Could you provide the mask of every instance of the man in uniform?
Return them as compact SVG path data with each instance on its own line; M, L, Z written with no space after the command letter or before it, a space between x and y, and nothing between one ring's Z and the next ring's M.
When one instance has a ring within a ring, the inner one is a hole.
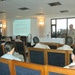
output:
M73 45L75 42L75 29L73 28L73 24L70 24L69 26L70 30L69 31L68 36L72 37L73 41Z

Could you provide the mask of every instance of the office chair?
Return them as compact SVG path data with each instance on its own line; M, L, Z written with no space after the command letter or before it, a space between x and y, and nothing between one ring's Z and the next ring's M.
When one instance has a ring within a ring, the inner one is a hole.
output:
M70 45L74 42L73 41L72 37L68 36L65 38L65 44Z

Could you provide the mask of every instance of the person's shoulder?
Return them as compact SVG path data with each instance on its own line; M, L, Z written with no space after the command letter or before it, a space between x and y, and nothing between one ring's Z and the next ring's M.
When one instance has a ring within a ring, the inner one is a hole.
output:
M19 39L15 39L15 41L20 42L21 42L23 41Z
M15 60L22 61L20 59L12 55L13 60Z
M66 66L63 67L65 68L70 68L74 66L75 66L75 63L72 63Z
M22 61L20 59L10 54L6 54L8 53L4 54L4 55L0 57L2 58L11 59L9 60L13 60Z

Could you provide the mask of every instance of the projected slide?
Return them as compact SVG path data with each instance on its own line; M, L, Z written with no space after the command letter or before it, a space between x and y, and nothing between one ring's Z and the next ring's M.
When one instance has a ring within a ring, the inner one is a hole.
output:
M27 35L31 33L30 32L31 20L29 19L26 19L22 20L15 20L13 23L13 35L18 35L25 36L29 36Z

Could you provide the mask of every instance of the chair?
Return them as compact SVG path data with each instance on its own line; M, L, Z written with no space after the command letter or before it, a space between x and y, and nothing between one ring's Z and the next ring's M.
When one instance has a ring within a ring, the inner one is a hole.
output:
M65 44L70 45L74 42L73 41L72 37L68 36L65 38Z
M17 61L13 61L13 71L16 73L13 75L44 75L44 66L42 65L35 64L23 62Z
M27 37L25 36L21 36L21 40L26 43L25 44L26 46L27 40L26 42Z
M4 43L6 41L0 41L0 44Z
M1 44L0 46L0 58L4 53L2 46Z
M26 61L26 52L25 43L23 42L16 42L15 40L16 50L16 51L24 56L24 60Z
M68 59L68 64L72 63L71 55L72 51L67 51Z
M45 58L44 51L46 49L34 48L29 48L27 49L28 51L28 56L29 62L33 63L40 64L44 65L45 63L44 56Z
M47 65L45 67L45 75L75 75L75 70L62 68L62 67L53 66L49 65L51 66Z
M0 58L0 75L15 75L13 74L12 65L12 60L4 59L5 58Z
M46 50L46 62L47 60L46 64L51 65L63 67L63 66L67 65L67 51L65 50L66 51L62 50L58 50L50 49L51 50Z

